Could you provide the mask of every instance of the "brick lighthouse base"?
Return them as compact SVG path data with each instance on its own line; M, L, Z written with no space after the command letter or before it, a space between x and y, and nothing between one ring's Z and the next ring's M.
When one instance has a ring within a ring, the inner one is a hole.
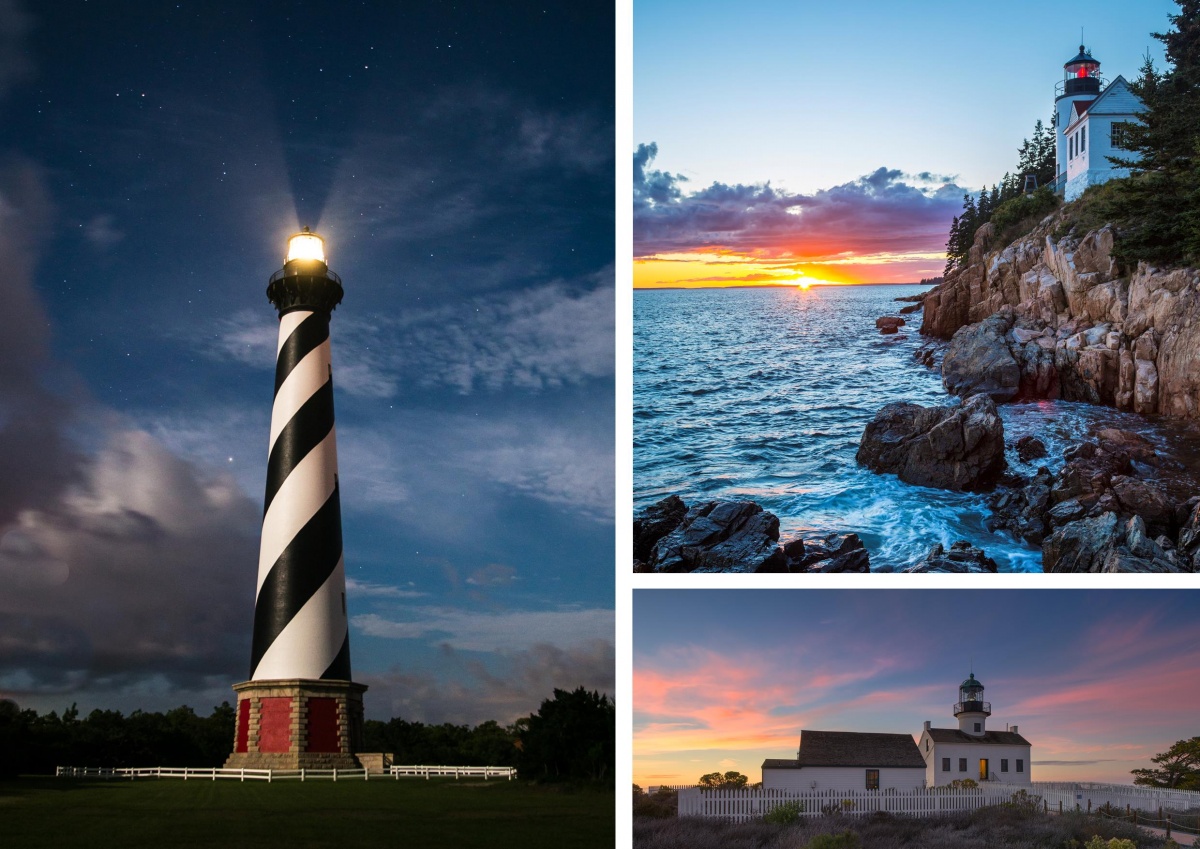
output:
M225 768L266 769L358 769L359 764L354 754L361 747L363 719L362 695L368 687L349 681L288 679L247 681L233 686L238 698L234 750L225 763Z

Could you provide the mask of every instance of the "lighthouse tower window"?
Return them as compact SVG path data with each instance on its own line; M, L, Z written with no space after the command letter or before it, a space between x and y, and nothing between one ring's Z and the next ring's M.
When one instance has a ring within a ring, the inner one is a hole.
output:
M977 733L981 732L981 723L976 722L975 724L974 722L974 731Z

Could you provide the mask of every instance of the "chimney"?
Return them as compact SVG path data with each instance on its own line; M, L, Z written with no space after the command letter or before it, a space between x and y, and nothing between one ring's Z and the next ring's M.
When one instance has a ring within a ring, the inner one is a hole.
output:
M1016 733L1018 733L1018 726L1014 725L1013 724L1010 728L1011 732Z
M928 732L929 731L931 730L931 721L927 720L924 723L924 731Z

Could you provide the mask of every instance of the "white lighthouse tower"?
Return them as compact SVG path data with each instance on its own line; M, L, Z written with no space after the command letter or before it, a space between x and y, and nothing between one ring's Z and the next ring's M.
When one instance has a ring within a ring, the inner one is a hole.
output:
M1089 101L1095 99L1100 93L1103 83L1099 73L1100 62L1094 59L1081 43L1077 55L1064 64L1064 79L1057 84L1055 103L1056 167L1056 181L1065 180L1069 159L1065 129L1071 124L1072 105L1077 101Z
M249 681L234 685L238 700L234 749L226 766L246 768L354 768L361 735L364 685L352 683L345 592L329 326L331 314L344 295L340 279L327 266L322 238L306 229L290 238L284 266L271 277L266 291L280 318Z
M963 681L959 690L959 700L954 707L954 714L959 722L959 730L968 736L979 737L986 737L986 718L991 715L991 705L982 698L984 687L971 672L967 680Z

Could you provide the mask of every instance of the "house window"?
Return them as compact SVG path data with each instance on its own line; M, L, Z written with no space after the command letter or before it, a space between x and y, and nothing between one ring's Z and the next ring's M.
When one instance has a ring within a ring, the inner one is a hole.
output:
M967 772L967 758L960 758L959 760L958 771L961 772Z
M1130 133L1130 122L1114 122L1111 126L1111 144L1113 148L1128 149L1131 142Z
M866 772L866 790L879 790L879 769L868 769Z
M948 757L944 757L942 760L942 771L947 772L951 771L951 759Z
M974 723L974 731L977 733L981 732L981 723Z
M1008 759L1001 759L1000 764L1001 762L1001 772L1005 773L1009 772L1008 767L1009 762Z
M1024 773L1024 763L1023 759L1016 759L1016 773Z
M930 748L930 744L929 740L925 740L925 751L928 752Z
M1074 158L1075 154L1075 135L1073 134L1068 138L1069 144L1069 158Z
M1081 140L1080 150L1081 152L1086 151L1086 140L1087 142L1086 133L1087 127L1085 124L1080 130L1080 142Z

